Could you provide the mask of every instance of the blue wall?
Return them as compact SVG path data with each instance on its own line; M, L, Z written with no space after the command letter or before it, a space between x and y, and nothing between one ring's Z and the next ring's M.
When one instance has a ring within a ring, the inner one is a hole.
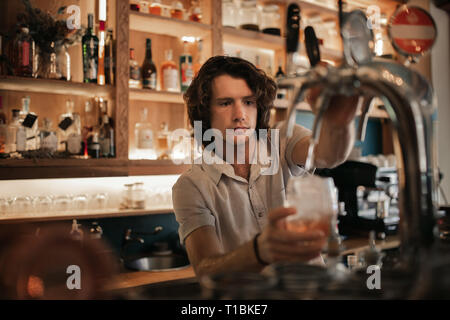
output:
M363 156L374 154L378 154L382 153L382 132L381 123L380 119L376 118L369 118L367 125L365 141L362 143L358 141L354 142L356 147L361 147ZM313 113L306 111L297 111L296 118L296 123L301 125L309 129L312 129L314 118L315 117ZM359 117L357 117L355 121L355 130L358 127Z

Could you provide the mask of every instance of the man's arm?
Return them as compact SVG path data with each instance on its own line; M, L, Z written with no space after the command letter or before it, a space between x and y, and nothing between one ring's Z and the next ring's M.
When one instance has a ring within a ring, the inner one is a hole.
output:
M253 241L248 241L236 249L228 253L224 253L213 227L211 226L205 226L197 229L187 236L185 240L186 247L190 261L197 276L208 275L224 272L247 271L259 272L264 266L259 263L255 254ZM280 261L308 261L318 256L325 242L324 234L320 231L309 231L301 233L293 232L286 230L283 226L285 216L296 213L294 208L278 208L269 212L267 225L257 240L258 244L258 252L262 260L268 263Z
M358 102L358 97L353 97L335 96L331 99L329 108L326 112L322 121L322 127L319 139L314 152L314 166L320 168L332 168L342 163L346 160L350 153L354 144L355 135L353 121L357 110ZM304 165L306 161L311 135L300 140L295 146L292 153L292 161L299 165Z

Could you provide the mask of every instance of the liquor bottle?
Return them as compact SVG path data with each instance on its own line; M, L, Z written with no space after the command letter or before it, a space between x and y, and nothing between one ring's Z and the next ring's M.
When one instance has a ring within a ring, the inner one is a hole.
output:
M170 155L171 144L170 143L170 130L169 132L167 123L163 122L160 126L160 130L157 135L157 151L158 159L169 159Z
M5 149L7 137L7 133L6 116L3 109L2 98L2 96L0 96L0 153L5 153Z
M202 65L202 57L203 41L201 38L197 43L197 52L196 61L193 66L194 74L195 77L198 73Z
M56 131L52 128L52 122L49 118L44 118L43 121L43 126L40 131L40 149L43 150L47 150L51 153L55 152L57 150L58 142Z
M27 96L22 98L22 109L20 112L19 116L21 124L24 127L26 135L26 150L37 150L39 145L38 141L39 137L38 123L37 119L38 117L35 113L30 111L30 97Z
M81 154L82 148L81 124L81 121L80 114L76 113L73 113L73 123L71 127L70 133L68 133L67 140L67 152L72 155L77 155Z
M105 77L105 44L106 38L105 25L105 21L100 21L99 24L99 35L98 56L98 62L97 79L97 83L100 85L105 85L106 82Z
M67 141L68 137L72 132L72 125L74 121L73 113L74 109L74 102L71 100L66 100L66 112L60 115L57 133L59 143L58 146L58 151L63 152L67 150Z
M181 92L185 92L192 82L193 76L192 56L187 50L187 43L188 42L184 41L184 51L180 57L180 82Z
M183 5L180 1L174 0L172 3L171 9L170 12L172 18L183 20L184 13L184 9Z
M156 90L157 88L157 70L155 65L152 59L151 40L152 39L147 38L146 41L146 54L145 59L142 66L142 70L143 88L148 89Z
M130 70L129 81L129 87L132 88L140 88L141 86L141 73L140 68L138 63L135 59L135 53L133 48L130 48L130 57L129 66Z
M103 121L102 125L100 128L99 138L99 142L101 150L101 153L102 157L114 157L115 155L114 140L114 130L112 126L110 125L109 120L109 116L106 114L104 114L102 119Z
M172 49L167 49L169 50L165 50L165 60L161 66L161 90L166 91L171 91L175 92L179 91L178 86L178 69L176 64L173 60L173 53Z
M149 10L151 14L157 15L161 15L162 8L161 5L161 1L159 0L153 0L150 6L150 8Z
M7 132L6 139L5 152L8 153L16 152L17 150L17 133L20 126L20 116L19 118L20 110L18 109L13 109L12 112L12 117L10 122L8 126L7 127Z
M156 154L154 148L154 136L151 124L148 121L148 109L144 108L141 113L140 122L135 123L135 135L136 153L138 159L156 159Z
M29 29L26 27L22 27L19 33L17 33L16 37L13 44L13 57L14 75L18 76L29 77L33 77L33 66L35 50L35 44L32 38L29 34Z
M105 43L105 80L106 84L114 84L115 78L114 80L115 74L115 41L113 38L113 31L112 29L108 29L107 35Z
M277 91L277 97L275 98L282 100L286 98L287 94L287 89L280 89L280 87ZM285 74L282 69L281 61L279 61L279 64L278 69L276 73L275 78L277 79L281 78L285 76Z
M100 158L101 146L100 148L99 140L99 136L98 132L94 132L92 138L92 140L88 147L88 153L91 158L95 158L96 159Z
M189 20L192 21L197 22L201 22L202 17L202 13L201 8L198 3L198 1L193 1L192 0L191 5L189 12Z
M82 38L82 49L83 59L84 83L97 83L98 54L98 45L99 41L97 37L93 32L93 14L88 14L88 30L87 28L86 33Z
M275 76L277 79L285 76L285 74L282 69L281 61L279 61L279 64L278 69Z

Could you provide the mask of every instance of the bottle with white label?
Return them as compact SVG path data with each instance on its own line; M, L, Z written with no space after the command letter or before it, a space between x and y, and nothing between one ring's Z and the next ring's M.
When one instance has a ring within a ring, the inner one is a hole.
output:
M57 149L57 143L58 141L56 132L52 127L52 122L49 118L44 118L43 122L43 126L40 131L40 149L43 150L47 150L51 152L52 153L56 151Z
M141 121L135 124L135 134L136 154L138 159L156 159L156 154L154 148L154 137L153 130L151 125L148 121L148 109L144 108L141 113L141 118L140 116Z
M173 53L172 49L167 49L169 50L165 50L165 60L161 66L161 90L166 91L171 91L175 92L179 91L178 86L178 71L176 63L172 60L173 58Z

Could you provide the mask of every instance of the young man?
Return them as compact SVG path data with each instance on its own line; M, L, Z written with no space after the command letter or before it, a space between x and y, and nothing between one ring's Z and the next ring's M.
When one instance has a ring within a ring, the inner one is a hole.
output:
M261 271L266 264L282 261L292 261L307 262L319 256L326 239L321 231L294 232L286 230L284 223L286 217L295 213L295 209L283 207L287 182L290 176L298 176L306 173L302 167L305 163L311 132L296 124L292 137L286 140L280 131L279 166L272 174L261 174L261 165L252 163L255 143L249 133L261 129L268 129L270 110L276 94L276 84L262 71L243 59L223 56L216 56L209 59L202 67L184 96L191 124L194 128L194 121L202 121L202 132L214 127L223 135L223 150L215 150L214 158L228 161L221 164L217 162L196 164L179 178L173 189L173 203L181 240L186 246L189 258L197 276L234 271ZM319 143L316 147L314 166L319 167L333 167L345 161L353 145L353 130L352 121L356 111L356 98L333 97L329 111L324 119ZM237 161L238 152L245 151L245 162ZM230 149L234 149L234 159L224 157ZM231 139L226 140L227 130L235 133ZM334 106L338 106L346 112L333 112ZM211 142L202 142L206 146Z

